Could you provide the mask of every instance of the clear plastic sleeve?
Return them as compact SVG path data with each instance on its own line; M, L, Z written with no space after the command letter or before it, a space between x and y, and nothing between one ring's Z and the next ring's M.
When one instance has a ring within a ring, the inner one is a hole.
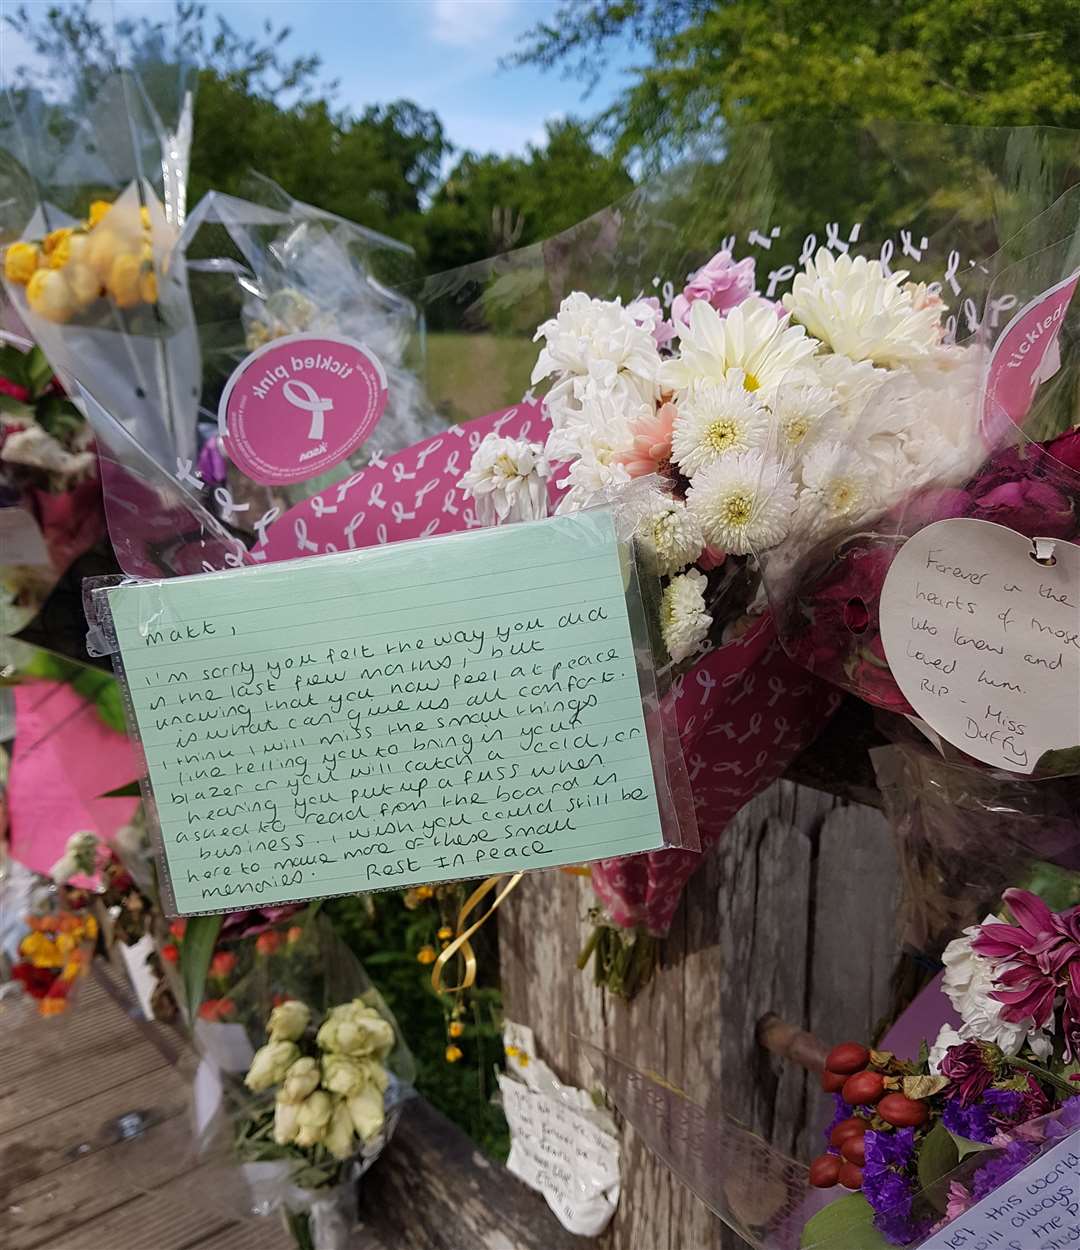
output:
M570 863L611 852L697 846L693 810L657 680L647 606L654 575L639 567L610 510L544 521L198 577L88 589L92 650L112 654L125 686L130 729L148 759L144 796L157 838L166 910L187 914Z

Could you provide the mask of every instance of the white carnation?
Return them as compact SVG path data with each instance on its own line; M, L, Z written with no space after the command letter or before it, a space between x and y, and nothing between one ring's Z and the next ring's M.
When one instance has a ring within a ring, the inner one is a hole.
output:
M572 390L576 407L564 415L560 425L553 426L544 451L549 461L564 464L587 454L605 464L632 447L633 436L632 427L635 421L654 412L653 402L643 403L637 395L628 395L624 390L589 379L574 379Z
M673 578L663 593L660 610L661 631L664 643L672 659L678 663L696 652L708 634L712 619L705 609L704 594L707 584L706 576L696 569Z
M784 540L790 527L796 499L796 485L783 466L756 449L719 459L696 475L688 491L687 504L700 526L707 545L734 555L760 553Z
M660 358L649 320L639 320L640 309L624 307L620 301L599 301L577 290L562 300L557 316L541 324L533 340L546 340L532 374L533 385L551 376L556 380L544 403L555 429L579 411L580 403L574 387L575 379L589 378L618 393L628 406L654 401Z
M700 379L692 384L679 398L672 436L672 458L689 478L721 456L763 446L767 439L770 426L769 413L745 387L742 369L732 369L724 380Z
M462 477L459 485L466 496L475 500L477 517L483 526L504 522L539 520L548 514L547 484L552 472L541 444L489 434L482 441L473 456L468 470Z
M662 576L670 575L684 568L698 558L704 546L704 541L699 524L683 502L665 496L651 495L636 521L635 536L646 552L656 572Z
M982 926L973 926L964 930L964 935L949 944L942 955L945 971L942 988L963 1021L959 1033L962 1039L993 1043L1008 1055L1017 1055L1026 1041L1038 1055L1045 1057L1051 1052L1051 1041L1046 1031L1034 1028L1033 1021L1014 1023L1002 1019L1003 1005L992 998L997 973L1010 966L979 956L972 948L972 942ZM999 923L999 917L990 914L983 923Z
M912 290L903 286L906 270L887 276L880 261L843 254L837 257L823 247L793 282L791 291L783 297L783 303L795 320L835 352L857 361L866 361L892 368L930 352L941 340L941 305L922 302L917 307Z
M791 325L788 316L778 316L774 304L751 296L722 316L705 300L697 300L690 304L689 324L681 329L679 355L661 365L660 378L663 386L682 391L704 378L720 383L734 369L742 370L744 387L751 392L780 384L786 375L812 358L819 345L799 326Z

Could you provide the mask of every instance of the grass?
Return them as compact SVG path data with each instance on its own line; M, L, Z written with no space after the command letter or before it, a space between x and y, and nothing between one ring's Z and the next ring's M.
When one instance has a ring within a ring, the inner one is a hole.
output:
M459 421L481 416L518 403L528 388L530 375L538 353L538 346L524 337L496 336L489 333L466 334L436 332L427 336L427 363L425 380L428 392L439 411L452 420Z

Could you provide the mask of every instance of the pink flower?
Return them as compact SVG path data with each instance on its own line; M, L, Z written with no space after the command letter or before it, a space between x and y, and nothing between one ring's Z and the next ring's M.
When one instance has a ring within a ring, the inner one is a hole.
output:
M614 457L615 462L622 464L631 477L644 476L658 472L670 461L673 424L677 411L675 405L669 402L662 405L657 411L637 419L631 426L632 444L630 449Z
M672 305L672 317L675 322L685 325L689 322L690 304L703 298L722 315L731 310L753 293L755 282L755 262L751 256L735 263L729 250L723 248L695 273L680 295L676 296Z
M965 1186L956 1181L951 1181L949 1187L946 1212L946 1220L950 1222L966 1212L973 1204L972 1196Z
M0 376L0 393L8 396L16 400L24 403L30 401L30 393L28 389L20 385L5 377Z
M658 348L663 348L669 345L674 338L676 333L675 327L668 321L663 318L662 307L658 298L654 296L641 298L635 301L635 305L644 305L655 313L656 319L652 329L652 334ZM635 317L639 324L644 324L644 317Z
M1058 992L1064 992L1062 1023L1068 1053L1072 1053L1080 1039L1080 909L1075 908L1063 913L1053 913L1042 900L1030 892L1014 889L1006 891L1004 898L1017 923L983 925L971 948L981 956L1009 964L996 978L997 989L991 996L1003 1005L1002 1018L1014 1024L1031 1019L1039 1029L1052 1024Z

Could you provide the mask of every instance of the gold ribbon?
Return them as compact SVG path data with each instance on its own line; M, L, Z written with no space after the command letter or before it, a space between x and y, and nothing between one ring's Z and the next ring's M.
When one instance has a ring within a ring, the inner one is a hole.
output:
M432 969L432 986L437 993L452 994L468 988L476 981L477 961L470 939L494 913L522 879L523 873L518 871L508 879L482 916L465 929L466 922L471 912L491 893L495 890L504 878L500 876L489 877L471 894L460 909L457 922L457 935L439 955ZM442 979L444 969L452 958L460 952L464 963L464 973L461 983L456 986L443 986Z

